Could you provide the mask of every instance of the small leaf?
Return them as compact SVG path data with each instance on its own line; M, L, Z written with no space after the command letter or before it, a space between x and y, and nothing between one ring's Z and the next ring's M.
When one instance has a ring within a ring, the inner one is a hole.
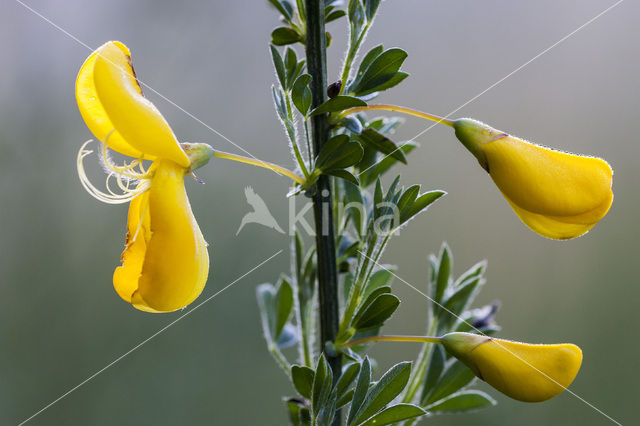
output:
M314 116L319 114L342 111L349 108L361 106L367 106L366 102L354 97L341 95L342 96L337 96L328 100L319 106L311 112L310 116Z
M346 116L348 117L344 117L340 122L340 125L346 128L353 133L358 135L362 132L363 128L362 124L359 120L354 117L350 116Z
M280 84L284 88L286 85L286 75L284 63L280 54L276 47L271 43L270 48L272 59Z
M367 356L362 363L355 388L346 424L351 425L355 419L356 414L360 409L365 399L371 380L371 368L369 358Z
M262 325L264 334L268 344L274 344L274 332L276 320L276 312L274 308L274 302L276 291L273 285L268 283L265 283L258 286L256 290L256 295L258 302Z
M396 84L403 80L407 76L399 77L395 77L396 74L408 55L404 50L397 48L393 48L385 51L375 58L360 77L356 79L350 88L350 91L357 95L364 95L378 90L377 88L386 83L393 78L398 80Z
M295 106L302 115L306 116L309 109L311 105L312 99L312 94L310 89L309 84L312 78L309 74L302 74L297 78L293 84L292 89L292 100Z
M357 177L355 176L350 172L343 169L335 169L333 170L327 170L323 172L324 174L329 175L330 175L341 178L353 184L354 185L359 186L359 181Z
M323 352L318 361L315 372L313 384L312 383L311 400L312 412L317 415L327 402L331 390L332 382L332 373L331 368L327 362Z
M363 154L363 150L359 143L353 141L346 135L342 134L333 137L323 146L316 160L316 169L323 171L346 168L355 164L359 161Z
M409 379L411 371L411 362L402 362L397 364L387 371L384 375L373 387L368 394L358 413L355 423L359 424L372 416L384 407L402 392Z
M357 377L360 370L360 363L351 363L345 368L336 385L337 392L338 398L341 398L347 391L350 386L354 381Z
M326 15L325 19L325 23L328 23L336 20L346 15L346 11L339 9L338 10L334 10L327 15Z
M360 64L356 78L356 81L365 72L368 67L383 51L383 45L378 45L373 48L365 55Z
M276 343L277 348L282 349L292 346L298 342L299 338L298 329L291 324L292 323L287 323L282 330L275 343Z
M364 146L369 146L382 153L406 164L407 161L403 151L392 141L388 138L375 130L367 128L356 138L361 141Z
M450 326L456 322L460 316L468 307L474 299L483 283L481 276L476 276L463 283L444 301L442 309L439 316L444 326Z
M279 27L272 31L271 36L271 44L278 46L282 46L296 43L301 41L301 37L296 31L289 27Z
M391 294L382 294L377 297L364 311L360 316L358 320L354 325L355 329L362 330L374 327L380 326L395 312L401 301L395 296Z
M370 185L397 163L397 160L389 156L387 156L374 165L366 167L364 169L359 166L361 170L359 174L362 186L366 187ZM415 149L418 146L412 142L405 142L399 146L401 151L406 155Z
M300 418L300 412L303 406L300 402L293 398L289 398L286 402L289 414L289 419L293 426L301 426L302 424Z
M449 246L444 242L441 249L435 283L433 283L433 292L432 290L433 297L436 303L441 303L447 287L449 285L452 268L452 261ZM436 304L435 308L439 308Z
M410 404L398 404L386 408L375 415L360 425L364 426L380 426L387 425L421 416L428 413L420 407Z
M351 45L353 45L353 42L359 38L365 19L365 12L361 2L361 0L350 0L348 7L348 14L350 25L350 37L352 41Z
M433 412L457 412L474 410L490 406L496 405L496 400L484 392L476 390L466 390L454 394L428 407L429 410Z
M298 393L302 396L307 399L311 398L312 388L314 380L315 374L314 370L310 368L305 366L293 365L291 368L291 375L294 386Z
M363 297L364 302L359 305L356 313L351 321L351 324L354 324L358 322L362 316L376 299L383 294L391 294L391 287L387 286L383 286L378 288L371 292L371 294L366 297Z
M392 270L394 267L390 265L386 265L384 269L380 269L372 273L367 284L366 284L363 296L365 300L377 289L385 286L389 286L393 278L393 272Z
M447 193L439 190L433 190L425 193L419 196L410 206L406 208L401 210L400 218L400 222L403 223L407 221L427 208L431 204L441 197Z
M457 360L453 360L446 368L438 383L431 394L427 399L426 403L427 405L440 400L450 395L468 385L475 377L474 373L466 366Z
M381 0L365 0L365 4L366 16L368 21L371 21L374 17L380 4Z
M293 290L289 282L285 279L282 279L275 298L276 308L276 321L274 331L274 337L277 339L292 313L293 305Z
M396 86L409 76L409 74L405 72L397 72L389 78L384 78L384 82L366 90L359 91L357 95L364 99L366 95L386 90Z
M282 4L279 0L267 0L288 20L291 20L292 16L292 13L291 6L287 4L290 8L286 8L286 6Z

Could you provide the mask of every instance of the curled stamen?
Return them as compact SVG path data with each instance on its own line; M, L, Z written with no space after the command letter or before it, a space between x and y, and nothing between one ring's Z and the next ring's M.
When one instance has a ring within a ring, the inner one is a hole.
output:
M141 159L132 160L129 164L125 161L122 166L115 164L111 158L107 145L107 141L114 131L114 129L107 134L104 141L101 141L101 153L100 160L102 165L110 172L133 179L139 180L147 178L148 171L145 170ZM141 171L137 172L134 168L139 166Z
M83 163L84 157L94 152L85 148L93 140L87 140L81 147L78 153L77 160L77 168L79 177L82 185L89 194L100 201L109 204L119 204L128 202L137 196L148 190L150 186L150 177L148 172L133 178L125 174L121 174L112 169L108 176L106 183L108 194L96 188L90 181L84 169ZM115 193L109 186L108 181L113 176L117 176L118 185L123 192L122 194ZM129 186L133 179L139 181L135 189L131 189ZM127 182L126 186L121 179Z

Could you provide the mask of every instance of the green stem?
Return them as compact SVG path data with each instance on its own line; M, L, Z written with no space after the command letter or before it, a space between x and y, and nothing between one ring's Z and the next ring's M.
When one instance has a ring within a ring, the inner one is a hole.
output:
M285 97L288 123L286 124L287 132L293 148L296 159L301 170L305 178L309 180L309 173L300 151L297 141L296 133L294 125L293 113L291 105L291 92L285 92Z
M318 179L315 193L313 197L313 205L316 233L317 262L319 295L320 325L320 348L325 354L333 373L335 384L340 375L342 360L340 355L325 352L325 343L335 341L338 330L339 313L338 304L338 288L336 252L332 205L333 201L330 177L322 174ZM326 41L324 15L324 0L305 0L307 24L306 52L307 60L307 69L312 78L311 88L312 96L312 107L315 108L326 101ZM328 139L329 133L329 128L326 115L322 114L312 117L312 139L314 154L317 155ZM333 425L340 425L340 414L336 413Z
M277 173L288 177L303 186L304 186L306 182L304 178L289 170L276 164L260 160L239 155L215 150L213 156L214 157L221 158L252 165L272 170Z
M419 355L413 370L414 372L408 384L407 384L404 396L402 400L403 403L410 403L414 398L423 381L427 371L429 362L433 348L432 342L425 342ZM436 329L436 321L432 319L428 334L430 335L434 333Z
M290 372L291 367L289 363L284 356L278 349L275 345L269 345L269 350L273 357L289 376Z
M378 110L384 110L403 113L433 121L437 123L441 123L453 127L454 125L454 120L427 113L409 108L394 105L380 104L351 108L344 110L341 114L342 117L350 114L367 111Z
M440 344L442 339L438 337L428 336L397 335L380 335L378 336L372 336L364 338L353 340L340 346L346 348L367 343L381 341L404 342L414 342L433 343Z
M342 94L347 86L352 64L367 33L370 27L372 22L367 22L355 43L356 44L351 45L351 37L349 37L349 45L347 53L341 74L340 81L342 82L339 94Z

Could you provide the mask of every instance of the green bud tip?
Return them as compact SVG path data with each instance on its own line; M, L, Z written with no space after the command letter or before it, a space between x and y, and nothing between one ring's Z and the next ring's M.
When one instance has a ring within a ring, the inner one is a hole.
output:
M455 130L455 135L470 152L475 156L482 167L488 172L489 168L486 156L482 148L482 144L488 143L507 136L508 134L493 128L477 120L469 118L462 118L454 121L453 126Z
M182 148L187 155L190 161L190 166L189 171L193 172L194 171L207 164L214 153L214 149L209 145L205 143L180 143Z
M479 377L482 377L474 362L470 359L470 355L473 350L482 344L491 340L489 336L462 332L452 332L441 337L441 343L447 352L465 364Z

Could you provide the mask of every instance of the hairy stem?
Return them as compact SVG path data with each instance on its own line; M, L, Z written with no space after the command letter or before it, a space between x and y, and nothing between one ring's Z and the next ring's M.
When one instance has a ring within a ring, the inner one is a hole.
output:
M339 318L337 270L331 187L331 181L329 176L323 175L318 178L316 191L313 198L316 237L321 338L320 339L321 351L325 351L325 343L334 341L337 335ZM305 0L307 24L307 31L306 48L308 72L312 77L311 89L312 93L312 108L322 105L326 99L326 47L324 15L324 0ZM312 141L313 151L316 156L327 140L329 135L329 128L326 115L320 115L312 117ZM341 372L341 356L324 352L332 369L335 383ZM340 414L336 413L334 425L340 425Z

